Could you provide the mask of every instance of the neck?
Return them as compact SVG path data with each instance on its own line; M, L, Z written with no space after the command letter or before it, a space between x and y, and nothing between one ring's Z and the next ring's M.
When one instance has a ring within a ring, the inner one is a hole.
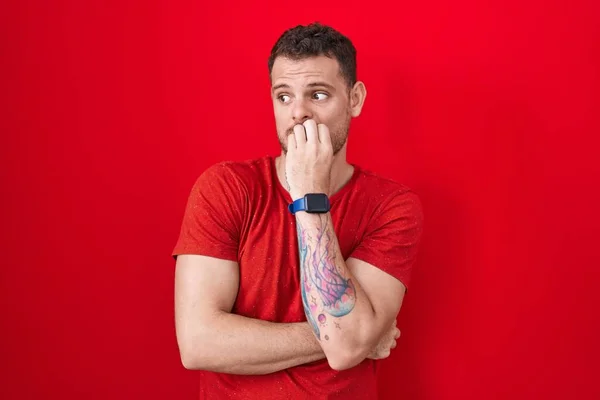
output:
M351 178L354 172L354 167L347 162L346 157L346 146L344 145L342 149L334 156L331 172L331 177L329 195L331 196L340 190ZM283 151L275 160L275 162L278 178L283 187L287 189L287 183L285 177L285 164L286 156Z

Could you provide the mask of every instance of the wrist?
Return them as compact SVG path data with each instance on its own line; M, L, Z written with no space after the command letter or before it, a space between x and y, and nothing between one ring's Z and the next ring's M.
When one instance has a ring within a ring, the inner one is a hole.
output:
M329 198L329 194L328 191L318 187L311 187L313 188L294 189L290 190L290 197L291 195L293 201L303 198L305 196L310 193L324 194L328 196Z
M328 197L325 193L314 193L310 192L303 196L298 193L294 193L294 197L299 196L294 199L292 203L288 205L288 210L293 214L303 211L310 213L322 214L326 213L330 211L331 207L330 201Z

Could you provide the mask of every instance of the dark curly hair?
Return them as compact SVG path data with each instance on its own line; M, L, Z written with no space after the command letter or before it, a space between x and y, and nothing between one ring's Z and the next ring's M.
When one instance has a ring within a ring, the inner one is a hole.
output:
M276 58L280 56L294 60L299 60L310 57L323 55L337 60L340 66L340 73L351 89L356 82L356 49L349 39L331 27L316 22L305 26L299 25L286 31L281 35L272 49L268 62L269 72L269 76L271 76L272 68Z

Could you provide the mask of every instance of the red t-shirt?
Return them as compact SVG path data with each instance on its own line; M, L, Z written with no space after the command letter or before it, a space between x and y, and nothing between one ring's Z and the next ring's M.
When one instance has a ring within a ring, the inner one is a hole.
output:
M267 156L259 159L242 162L223 162L210 167L197 180L190 194L179 238L172 255L199 254L238 262L240 277L239 291L232 312L243 316L274 322L288 323L306 321L300 293L299 258L295 217L286 209L292 198L279 181L273 157ZM406 187L355 166L351 180L339 191L330 197L331 215L343 258L353 257L368 262L398 279L408 287L421 233L422 221L421 205L417 196ZM336 371L330 368L326 360L319 361L266 375L238 375L201 371L200 399L220 399L376 399L376 361L368 359L350 370Z

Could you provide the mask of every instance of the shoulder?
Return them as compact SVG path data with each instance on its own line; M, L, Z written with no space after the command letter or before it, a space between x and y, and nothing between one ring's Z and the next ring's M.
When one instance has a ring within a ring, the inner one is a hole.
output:
M259 158L237 161L221 161L210 166L199 175L196 184L205 185L223 185L231 187L234 186L240 189L248 188L255 182L266 179L268 175L270 166L270 158L267 156Z
M410 217L418 220L422 220L422 204L419 195L410 187L391 178L382 175L364 168L359 167L359 175L357 179L355 189L361 196L364 203L370 205L372 210L373 216L383 213L392 213L401 216Z
M394 199L400 198L409 201L419 201L419 196L413 189L408 186L393 179L367 169L358 166L359 172L356 183L356 187L359 191L367 196L378 204Z

